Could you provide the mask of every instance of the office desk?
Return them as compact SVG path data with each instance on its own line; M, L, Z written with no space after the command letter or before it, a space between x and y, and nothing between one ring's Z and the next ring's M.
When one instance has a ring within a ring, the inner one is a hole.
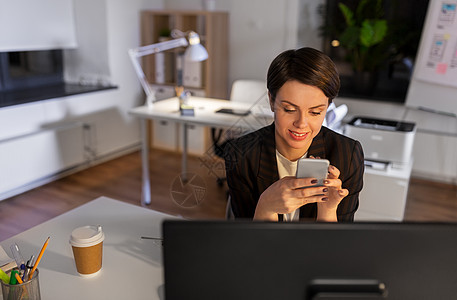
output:
M0 243L9 255L10 245L14 243L18 244L24 257L28 259L33 254L37 255L48 235L51 239L39 265L41 298L47 300L60 299L163 299L163 272L161 252L163 248L150 240L141 240L140 236L161 237L161 223L163 219L174 217L148 209L104 197L101 197L19 234ZM102 269L94 278L83 278L77 274L71 247L69 243L69 237L73 229L80 226L101 224L105 234Z
M255 130L267 125L273 121L272 112L268 113L268 103L252 103L238 102L219 99L196 97L190 97L188 104L194 107L195 116L182 116L179 111L179 101L177 97L173 97L165 100L157 101L152 107L142 106L131 109L129 113L139 118L141 122L142 148L142 203L147 204L151 204L151 192L148 161L149 139L146 124L146 120L160 120L173 121L182 124L183 128L182 172L185 173L187 166L187 125L199 125L223 128L233 128L247 130ZM237 115L218 113L215 112L221 108L226 108L246 110L251 110L251 114L242 117Z

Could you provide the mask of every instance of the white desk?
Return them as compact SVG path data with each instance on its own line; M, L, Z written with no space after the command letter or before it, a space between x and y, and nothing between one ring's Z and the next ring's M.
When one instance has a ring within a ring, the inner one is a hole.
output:
M162 249L151 240L141 240L140 236L161 237L161 222L165 219L174 217L147 209L104 197L95 200L21 233L0 243L9 255L10 244L18 243L24 258L38 253L47 237L51 237L47 248L39 265L41 298L46 300L81 299L164 299L163 282ZM69 239L72 230L80 226L101 224L105 234L102 271L94 278L83 278L77 274Z
M142 149L142 203L150 204L151 200L151 192L148 161L149 139L146 127L146 120L163 120L181 123L183 128L182 172L185 173L187 164L187 125L199 125L224 128L242 128L246 130L256 130L271 123L273 120L272 114L268 114L268 103L253 103L238 102L218 99L197 97L190 97L189 104L195 108L195 116L181 116L179 110L179 99L175 97L156 102L152 107L143 106L134 108L128 112L141 119ZM221 108L241 109L245 110L250 109L252 113L247 116L242 117L237 115L225 114L215 112Z

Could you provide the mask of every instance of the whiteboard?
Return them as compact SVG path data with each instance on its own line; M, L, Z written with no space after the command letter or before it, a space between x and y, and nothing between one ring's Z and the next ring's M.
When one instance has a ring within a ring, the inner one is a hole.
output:
M430 0L427 15L423 30L414 72L407 94L406 105L412 107L421 107L441 112L457 114L457 0Z

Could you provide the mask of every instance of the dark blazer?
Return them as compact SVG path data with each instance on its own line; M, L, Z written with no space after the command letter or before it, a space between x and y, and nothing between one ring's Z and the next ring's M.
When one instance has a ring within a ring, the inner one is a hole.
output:
M225 159L226 173L233 213L238 218L253 218L258 200L263 191L279 179L276 157L275 136L275 128L274 123L254 132L228 142L225 148ZM363 186L364 158L361 144L357 141L337 133L323 126L319 133L314 139L308 151L308 155L328 159L330 163L339 169L343 188L349 189L349 195L342 200L337 209L337 216L339 221L353 221L355 213L358 207L359 194ZM317 213L317 207L316 203L304 205L300 209L300 219L316 219Z

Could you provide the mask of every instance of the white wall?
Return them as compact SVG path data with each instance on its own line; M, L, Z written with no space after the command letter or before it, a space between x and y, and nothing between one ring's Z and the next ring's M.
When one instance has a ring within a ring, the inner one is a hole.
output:
M102 155L139 141L139 136L137 120L128 115L128 109L143 104L144 98L142 90L127 54L127 49L140 46L140 11L144 9L160 9L164 7L162 1L135 0L126 2L121 0L75 0L75 14L79 47L74 50L67 50L65 54L66 74L67 81L98 83L109 83L119 87L113 94L98 93L92 97L82 95L71 100L71 107L67 106L67 115L88 119L103 117L102 110L106 114L104 122L97 124L97 151Z
M317 1L309 0L240 0L214 0L216 10L227 11L229 15L229 86L235 79L254 79L265 80L268 67L273 58L281 52L287 49L296 47L297 43L298 19L301 2L310 3L311 7ZM169 9L203 9L202 0L165 0L165 7Z
M312 47L321 50L322 48L322 38L320 37L319 28L322 24L323 21L319 11L320 7L325 4L326 0L299 0L298 20L299 20L298 26L298 30L297 47Z
M22 0L18 1L0 0L0 51L4 52L70 48L76 47L76 43L73 14L73 5L72 0Z
M111 73L108 61L108 46L107 9L105 0L92 1L90 0L75 0L73 5L78 46L76 49L68 50L64 51L64 76L66 82L77 83L92 83L97 84L101 79L110 84L110 77Z
M64 104L66 112L65 118L72 117L82 118L92 123L98 118L104 118L104 122L97 122L97 152L103 155L139 141L138 121L127 114L128 109L142 104L144 100L143 92L127 54L128 49L140 46L140 11L144 9L163 9L162 1L133 0L128 2L120 0L75 0L75 17L79 47L74 50L67 50L65 54L65 76L68 81L90 83L109 83L119 87L113 94L98 93L91 96L83 95L75 97L68 101L68 105Z
M74 0L75 25L79 48L65 51L65 78L75 82L95 83L100 81L117 85L117 89L77 95L7 107L0 109L0 173L0 200L44 183L52 176L69 168L118 155L127 149L134 149L139 145L140 137L138 120L127 113L130 108L140 105L144 102L143 93L128 56L128 49L140 46L140 11L144 9L163 9L163 0ZM86 130L81 124L88 124L91 130Z

